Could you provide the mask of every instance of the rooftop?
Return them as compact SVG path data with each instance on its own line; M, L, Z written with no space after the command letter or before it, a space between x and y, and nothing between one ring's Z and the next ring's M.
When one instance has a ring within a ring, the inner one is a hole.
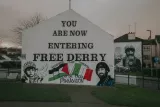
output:
M155 39L150 39L152 40L143 40L143 45L152 45L150 44L155 45L156 45L156 43Z
M133 40L129 40L128 38L128 34L129 33L125 34L124 35L119 37L114 40L114 42L131 42L135 41L133 42L138 41L142 41L144 40L138 37L134 37L136 38Z
M134 40L130 40L128 39L128 35L130 33L125 34L115 39L114 42L136 42L140 41L144 44L142 45L152 45L150 44L155 45L156 45L156 42L155 40L156 38L159 44L160 42L160 35L156 35L155 39L148 40L149 39L142 39L138 37L134 37L136 38ZM131 32L131 34L132 34L132 33Z

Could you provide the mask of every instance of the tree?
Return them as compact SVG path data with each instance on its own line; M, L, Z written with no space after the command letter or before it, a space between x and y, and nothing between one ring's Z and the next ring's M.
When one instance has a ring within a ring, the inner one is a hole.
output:
M19 25L13 29L13 32L17 34L17 36L16 40L18 44L21 44L22 40L22 34L23 30L25 30L29 28L33 27L43 21L46 20L43 16L42 18L42 15L38 13L36 13L36 14L29 19L30 20L25 20L19 21Z

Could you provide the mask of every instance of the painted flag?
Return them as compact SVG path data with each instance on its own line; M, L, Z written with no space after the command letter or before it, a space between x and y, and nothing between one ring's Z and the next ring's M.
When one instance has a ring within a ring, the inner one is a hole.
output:
M49 78L48 81L53 81L58 79L64 76L66 76L68 75L64 73L60 73L56 75L54 75L54 76Z
M91 81L91 79L93 71L92 69L86 69L85 73L84 78L85 79L89 81Z
M79 74L82 64L76 63L75 62L73 73L72 71L72 75L79 75Z
M93 70L88 68L88 67L81 63L76 63L74 66L74 71L73 69L72 75L80 75L84 77L82 78L88 81L91 81Z
M51 81L52 81L60 78L64 76L66 76L70 74L73 75L80 76L80 75L84 77L82 78L88 81L91 81L93 72L93 70L80 63L74 63L76 64L69 63L67 64L65 64L60 70L59 68L58 74L55 75L48 80Z
M57 80L58 79L64 76L65 76L69 75L68 64L67 63L63 63L61 64L60 64L56 67L51 70L50 69L50 74L53 74L53 76L49 78L49 81Z
M69 75L69 71L68 64L65 64L63 68L62 69L63 72Z

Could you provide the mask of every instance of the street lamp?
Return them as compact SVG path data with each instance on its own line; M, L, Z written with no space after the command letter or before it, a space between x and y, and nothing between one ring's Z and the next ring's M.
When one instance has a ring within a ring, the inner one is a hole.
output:
M151 74L152 72L152 65L153 67L152 58L152 46L151 33L152 31L151 30L147 30L150 34L149 38L151 43L150 46L151 44L150 48L151 46Z
M147 30L149 33L150 31L150 39L151 37L151 33L152 31L151 30Z

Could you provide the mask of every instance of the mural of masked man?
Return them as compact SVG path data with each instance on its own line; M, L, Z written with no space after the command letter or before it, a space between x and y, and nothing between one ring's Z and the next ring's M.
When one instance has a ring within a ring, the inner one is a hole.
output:
M141 61L136 57L135 56L135 49L132 45L129 45L125 46L125 51L126 55L123 59L123 66L129 68L129 70L133 72L140 71L141 71Z
M23 67L24 74L22 78L22 82L27 83L39 83L44 79L42 78L39 76L38 77L37 71L38 69L36 67L35 63L34 63L30 61L28 62L26 62Z
M114 83L114 79L113 79L107 74L111 71L110 70L108 66L105 62L99 62L96 67L96 72L97 76L101 79L100 80L97 85L98 86L112 86Z

